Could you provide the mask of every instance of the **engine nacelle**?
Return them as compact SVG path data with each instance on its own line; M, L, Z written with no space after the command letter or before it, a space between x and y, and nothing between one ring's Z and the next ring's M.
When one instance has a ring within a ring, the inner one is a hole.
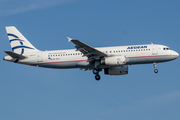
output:
M126 60L125 56L113 56L111 57L107 57L102 60L101 59L101 64L113 66L121 65L125 65L126 64Z
M104 74L113 75L123 75L128 74L128 66L126 65L122 66L109 68L105 68L104 70Z

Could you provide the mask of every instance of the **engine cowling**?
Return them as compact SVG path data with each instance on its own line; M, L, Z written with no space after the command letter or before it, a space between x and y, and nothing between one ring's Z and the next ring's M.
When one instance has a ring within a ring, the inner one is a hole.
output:
M107 57L102 60L101 59L101 64L113 66L121 65L125 65L126 64L126 60L125 56L113 56L111 57Z
M109 68L105 68L104 70L104 74L111 75L123 75L128 74L128 66L126 65L122 66Z

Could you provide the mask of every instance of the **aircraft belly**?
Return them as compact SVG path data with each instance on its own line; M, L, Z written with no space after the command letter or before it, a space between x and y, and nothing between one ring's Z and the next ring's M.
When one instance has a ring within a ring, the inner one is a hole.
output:
M71 61L65 62L61 61L59 62L55 62L47 63L49 62L45 63L41 63L37 65L40 67L55 68L59 69L74 68L88 68L92 66L89 64L90 63L85 60L78 60L76 61Z
M40 64L37 66L41 67L54 68L60 69L73 68L77 68L77 63L79 62L69 62L67 63L54 63Z

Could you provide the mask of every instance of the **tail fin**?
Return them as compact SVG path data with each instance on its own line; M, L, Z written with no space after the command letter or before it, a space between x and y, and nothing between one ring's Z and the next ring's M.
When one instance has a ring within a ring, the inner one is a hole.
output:
M16 28L17 27L11 26L7 26L9 27L6 27L7 34L9 39L12 50L12 51L21 55L29 52L40 51L38 50L24 37Z

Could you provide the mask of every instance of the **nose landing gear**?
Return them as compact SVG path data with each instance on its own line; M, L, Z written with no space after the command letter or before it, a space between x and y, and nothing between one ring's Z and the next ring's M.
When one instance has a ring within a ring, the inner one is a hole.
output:
M156 63L153 63L154 68L154 72L157 73L158 73L158 69L156 69L157 65L156 67Z

